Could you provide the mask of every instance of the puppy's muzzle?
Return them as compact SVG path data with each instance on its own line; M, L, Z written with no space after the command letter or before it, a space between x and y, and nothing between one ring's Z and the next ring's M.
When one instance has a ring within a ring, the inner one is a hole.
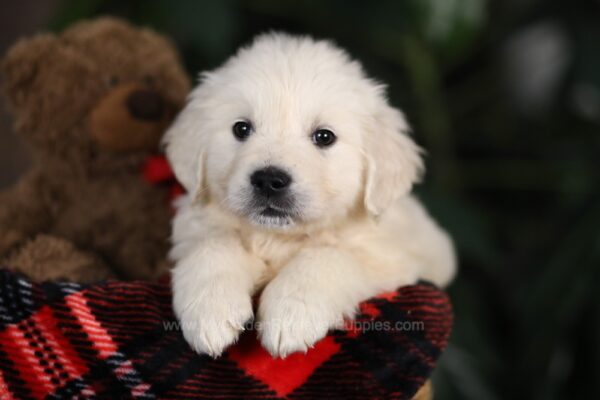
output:
M254 190L255 195L268 199L274 199L284 197L288 192L292 180L291 176L281 169L273 166L270 166L262 169L254 171L250 177L250 182Z

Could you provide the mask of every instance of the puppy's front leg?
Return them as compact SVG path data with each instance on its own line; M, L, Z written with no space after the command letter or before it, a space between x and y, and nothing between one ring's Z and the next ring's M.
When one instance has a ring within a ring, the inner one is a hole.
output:
M253 317L251 297L257 279L263 266L263 262L245 251L238 238L231 234L201 241L189 254L178 261L172 273L173 297L174 311L180 322L182 331L186 340L195 351L217 357L230 345L236 341L245 323Z
M363 269L351 255L342 250L330 247L315 247L304 249L290 261L266 287L261 296L258 313L259 319L259 332L263 346L274 356L284 357L292 352L305 351L317 341L325 336L330 329L340 327L345 317L351 318L359 302L368 297L375 289L369 285Z

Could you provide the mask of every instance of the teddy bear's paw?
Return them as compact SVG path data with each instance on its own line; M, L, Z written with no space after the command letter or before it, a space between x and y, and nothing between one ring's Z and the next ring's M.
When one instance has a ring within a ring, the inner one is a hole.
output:
M317 296L311 299L311 296L293 297L283 294L278 294L266 287L259 308L259 322L257 326L262 344L268 352L275 357L285 358L286 356L296 352L305 352L326 335L329 330L340 326L343 322L343 314L334 310L331 306L319 301Z
M180 307L175 303L175 310L179 317L180 327L184 337L193 350L200 354L206 354L214 358L220 356L225 349L237 341L239 335L244 329L244 325L253 317L252 306L250 296L233 290L229 291L208 290Z
M25 274L33 281L40 282L51 280L71 281L82 283L91 283L114 277L112 271L95 255L78 249L74 244L62 238L44 234L40 234L26 243L8 259L7 265L16 271Z

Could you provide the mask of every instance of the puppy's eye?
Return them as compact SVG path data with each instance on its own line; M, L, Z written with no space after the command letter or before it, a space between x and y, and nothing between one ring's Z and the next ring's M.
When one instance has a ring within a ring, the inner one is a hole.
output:
M234 135L238 140L242 141L246 139L252 133L253 129L252 125L249 122L245 121L238 121L233 125L232 130Z
M313 143L319 147L327 147L333 145L337 139L335 134L331 130L325 129L318 129L313 133L312 137Z

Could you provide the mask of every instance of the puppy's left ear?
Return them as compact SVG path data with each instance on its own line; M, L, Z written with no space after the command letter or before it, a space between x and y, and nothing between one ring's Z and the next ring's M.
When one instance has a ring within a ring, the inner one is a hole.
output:
M414 183L420 181L424 168L423 161L421 156L422 151L409 136L409 127L403 114L398 110L388 105L384 104L372 119L366 142L366 151L367 163L365 196L364 203L367 210L371 215L377 216L387 209L398 198L410 192Z

